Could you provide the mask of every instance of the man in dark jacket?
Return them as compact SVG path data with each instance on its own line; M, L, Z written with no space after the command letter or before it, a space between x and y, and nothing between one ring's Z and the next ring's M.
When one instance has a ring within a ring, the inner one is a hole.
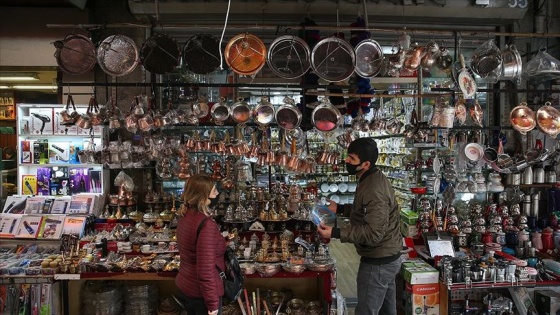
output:
M391 184L386 177L375 166L378 156L378 150L376 142L370 138L360 138L350 143L348 150L348 156L345 161L348 174L356 174L359 179L350 216L350 227L332 228L321 223L318 227L318 233L324 238L338 238L341 242L354 243L357 253L361 256L359 269L357 277L357 286L358 302L355 313L361 315L396 315L396 298L395 277L400 270L401 263L400 254L402 247L402 240L399 227L399 207ZM331 201L329 210L339 212L343 211L343 207Z

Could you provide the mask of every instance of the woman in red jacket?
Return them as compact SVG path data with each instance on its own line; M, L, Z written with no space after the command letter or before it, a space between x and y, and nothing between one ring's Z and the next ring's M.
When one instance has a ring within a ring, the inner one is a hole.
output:
M208 208L212 199L216 198L218 194L214 180L206 174L198 174L189 178L185 184L184 191L182 197L183 204L177 213L179 217L176 235L181 262L178 274L175 279L176 285L182 293L180 299L188 315L215 315L221 313L222 297L224 293L223 284L216 266L225 271L224 257L226 243L215 221L210 218ZM197 237L197 229L204 218L208 218L204 223Z

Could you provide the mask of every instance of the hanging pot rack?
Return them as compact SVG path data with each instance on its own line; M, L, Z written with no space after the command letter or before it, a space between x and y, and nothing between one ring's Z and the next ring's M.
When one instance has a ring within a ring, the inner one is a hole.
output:
M167 29L191 29L199 31L206 29L223 29L224 25L207 25L193 24L173 23L157 24L117 23L111 23L109 24L46 24L47 28L58 29L83 29L87 30L117 28L141 28L150 29L155 27ZM374 28L370 27L364 28L349 27L329 26L318 26L282 25L228 25L227 29L231 30L246 31L255 31L270 30L277 31L281 29L286 30L297 30L302 29L324 31L360 31L394 33L398 34L402 33L405 29L401 28ZM522 38L529 38L533 37L540 38L551 38L560 37L560 33L522 33L489 31L449 31L421 29L407 29L406 30L411 35L439 35L467 37L484 36L490 37L501 36L505 36Z

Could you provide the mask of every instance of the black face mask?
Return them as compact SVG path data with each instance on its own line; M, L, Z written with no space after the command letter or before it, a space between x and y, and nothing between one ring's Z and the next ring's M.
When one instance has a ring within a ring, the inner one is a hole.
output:
M348 163L346 163L346 169L349 175L354 175L359 171L361 170L361 168L359 169L361 163L357 165L352 164Z
M215 198L211 198L210 201L210 203L208 207L211 208L215 208L217 206L218 202L218 198L216 196Z

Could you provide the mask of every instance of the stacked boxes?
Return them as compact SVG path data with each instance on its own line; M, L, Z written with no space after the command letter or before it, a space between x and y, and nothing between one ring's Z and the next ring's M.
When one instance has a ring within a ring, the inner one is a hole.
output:
M406 281L404 294L405 304L405 315L411 315L421 314L432 315L439 315L439 272L434 268L422 260L418 259L415 259L403 262L401 273Z

